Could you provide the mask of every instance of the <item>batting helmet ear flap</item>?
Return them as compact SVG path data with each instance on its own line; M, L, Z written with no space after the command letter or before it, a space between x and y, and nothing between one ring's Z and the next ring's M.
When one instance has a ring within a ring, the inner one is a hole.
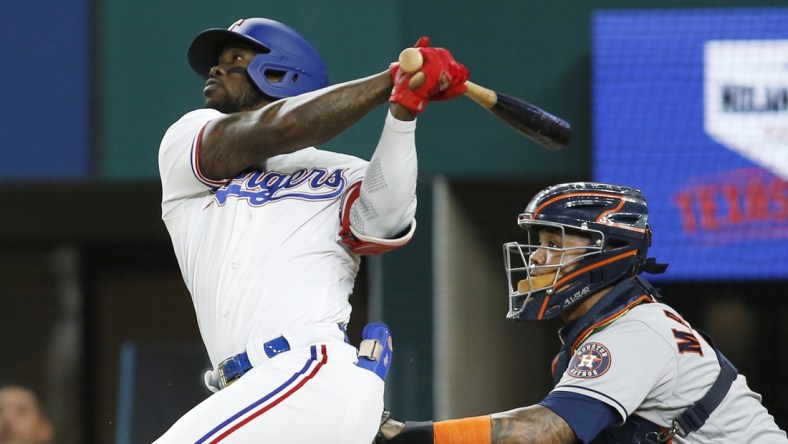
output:
M290 60L285 60L277 54L270 53L257 55L247 68L247 72L257 87L266 94L275 98L283 98L319 89L327 85L327 76L324 68L313 61L302 61L294 62L292 55ZM313 66L309 66L310 62Z

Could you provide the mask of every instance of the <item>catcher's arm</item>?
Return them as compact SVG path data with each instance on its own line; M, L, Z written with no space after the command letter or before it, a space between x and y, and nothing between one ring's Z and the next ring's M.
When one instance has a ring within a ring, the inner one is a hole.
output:
M529 442L555 444L574 444L577 439L572 429L564 420L549 409L538 404L508 411L482 416L435 422L409 422L403 423L387 417L382 424L376 443L409 444L508 444Z

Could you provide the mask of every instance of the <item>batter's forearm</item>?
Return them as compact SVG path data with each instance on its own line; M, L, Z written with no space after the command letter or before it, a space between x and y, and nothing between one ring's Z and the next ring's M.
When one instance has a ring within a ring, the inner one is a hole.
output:
M273 116L260 117L264 125L274 124L283 128L280 144L296 149L307 146L319 145L332 139L347 129L376 107L387 102L391 91L392 85L389 70L366 78L339 84L331 87L284 100ZM262 109L260 114L267 114Z
M391 73L387 70L375 75L273 102L258 110L229 114L208 124L203 136L200 163L203 174L210 179L223 179L233 177L242 170L262 164L268 158L327 142L342 133L376 107L387 102L392 88Z

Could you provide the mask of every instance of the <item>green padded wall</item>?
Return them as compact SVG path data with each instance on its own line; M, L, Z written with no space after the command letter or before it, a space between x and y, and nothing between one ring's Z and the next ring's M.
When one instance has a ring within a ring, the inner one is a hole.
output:
M111 0L104 3L100 24L101 48L100 152L103 177L109 180L153 180L157 179L156 153L161 136L171 122L190 109L202 106L202 80L189 70L185 52L194 34L208 27L226 27L239 17L266 16L288 23L313 41L326 60L331 82L345 81L384 70L404 46L411 45L421 34L431 36L434 45L449 47L470 70L475 82L526 99L572 121L577 131L570 150L552 155L517 134L468 99L431 104L419 120L420 171L465 175L542 175L566 169L585 175L588 157L587 114L587 9L582 8L559 20L575 32L559 32L545 17L555 12L549 2L503 1L494 9L477 2L350 1L328 2L308 0L298 3L235 2L229 6L215 2L200 1L184 2L145 0L133 3ZM384 111L384 106L325 147L365 157L372 154Z
M396 3L305 1L296 6L289 2L267 2L253 1L222 2L192 1L186 2L147 0L132 2L109 0L102 5L100 56L102 89L100 104L100 146L103 177L109 180L158 180L157 153L160 140L168 126L186 112L202 106L202 89L205 81L191 71L186 58L186 51L193 37L204 29L214 27L226 28L238 18L257 16L269 17L291 25L311 41L323 55L329 70L330 82L339 82L382 71L399 52L400 42ZM371 155L383 116L381 107L380 119L370 114L359 128L352 129L335 141L354 148L345 151L361 155Z

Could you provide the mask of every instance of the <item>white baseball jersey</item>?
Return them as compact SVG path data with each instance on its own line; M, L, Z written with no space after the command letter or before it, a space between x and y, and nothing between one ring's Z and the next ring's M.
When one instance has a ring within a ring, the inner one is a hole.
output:
M690 405L702 398L719 373L720 367L714 349L684 319L669 306L659 303L646 303L635 307L600 331L587 337L577 349L561 379L553 390L571 392L594 398L614 408L623 420L634 414L666 428ZM674 443L787 443L786 434L777 427L773 418L761 404L761 396L748 388L744 375L739 375L724 399L701 428L684 438L674 437Z
M168 129L160 145L159 162L163 190L162 216L171 237L178 262L193 301L201 335L214 368L225 358L246 351L254 368L235 383L218 392L187 414L157 443L214 442L316 442L370 442L376 431L382 409L383 382L373 373L355 366L355 348L344 343L344 334L337 325L349 322L351 307L348 301L359 266L359 255L341 241L340 230L369 163L363 159L310 147L268 159L258 170L244 172L230 181L212 181L200 174L198 161L202 131L207 123L223 114L209 108L188 113ZM282 334L289 340L292 350L268 359L261 344ZM404 244L412 237L412 229L404 237L386 242L385 250Z

